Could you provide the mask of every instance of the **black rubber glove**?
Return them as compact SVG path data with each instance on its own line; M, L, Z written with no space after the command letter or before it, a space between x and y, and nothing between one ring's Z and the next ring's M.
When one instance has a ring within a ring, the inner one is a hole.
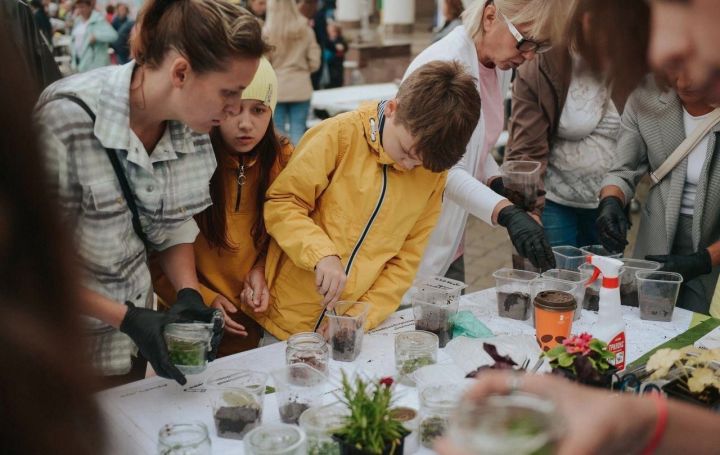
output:
M192 322L197 321L207 323L213 323L213 335L211 341L211 349L208 355L209 362L216 358L219 345L223 335L224 323L223 315L221 311L205 305L201 295L197 290L190 288L185 288L178 291L176 301L170 308L168 313L176 315L184 320Z
M626 239L627 232L631 225L623 206L623 202L618 198L614 196L610 196L601 199L598 209L598 217L596 221L596 225L601 243L607 250L614 253L623 252L628 243Z
M712 259L707 249L703 249L693 254L685 255L649 255L644 259L659 262L663 264L662 271L676 272L682 275L684 283L712 271Z
M513 205L505 208L501 210L498 216L498 223L507 228L511 241L519 254L523 257L527 258L534 266L542 270L547 270L555 267L555 259L551 248L545 236L544 229L533 218L520 208Z
M148 309L135 307L131 302L126 302L128 310L120 326L120 331L127 334L136 344L140 352L150 363L157 374L162 377L176 380L179 384L183 385L187 382L185 377L171 361L163 334L165 326L172 323L181 322L181 317L165 312L159 312Z

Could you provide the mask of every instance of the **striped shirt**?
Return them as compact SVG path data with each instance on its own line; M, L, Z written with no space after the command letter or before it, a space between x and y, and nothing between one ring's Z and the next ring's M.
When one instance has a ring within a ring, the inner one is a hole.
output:
M122 66L107 67L63 79L48 87L41 96L36 109L36 119L41 131L41 141L49 170L51 191L55 193L74 234L75 243L82 265L84 286L119 303L129 301L146 308L152 297L151 280L145 246L133 229L131 212L125 200L117 177L104 148L116 149L135 197L141 224L152 249L161 251L175 245L194 242L199 230L192 216L210 205L209 181L217 164L208 135L195 133L179 122L169 121L162 137L150 155L129 127L129 89L134 66L133 62ZM91 320L91 328L95 334L93 362L104 374L120 374L130 367L130 355L137 351L129 337L96 320ZM58 93L71 93L82 99L96 115L95 126L85 111L75 103L66 99L52 99Z

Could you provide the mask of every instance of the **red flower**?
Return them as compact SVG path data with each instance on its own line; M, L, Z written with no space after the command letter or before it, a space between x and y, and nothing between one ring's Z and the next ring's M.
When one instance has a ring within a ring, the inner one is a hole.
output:
M394 382L393 378L388 376L380 379L379 383L386 386L387 388L391 387Z
M589 344L592 339L592 335L587 333L583 333L576 336L572 336L568 338L563 341L563 346L565 346L567 353L572 354L577 354L588 355L591 351Z

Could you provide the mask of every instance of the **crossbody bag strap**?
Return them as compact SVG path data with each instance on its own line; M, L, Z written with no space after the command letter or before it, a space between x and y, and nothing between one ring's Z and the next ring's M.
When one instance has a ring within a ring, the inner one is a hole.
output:
M133 191L128 181L123 168L117 155L117 149L104 148L120 184L123 195L132 214L132 223L134 231L144 244L148 247L149 243L140 222L139 214ZM73 94L60 93L55 95L54 99L63 98L73 102L81 107L88 115L91 119L94 126L96 118L94 113L83 100Z
M693 131L656 170L649 173L654 186L660 183L663 179L668 174L690 153L706 134L708 134L713 127L720 123L720 108L715 108L701 124L696 127Z

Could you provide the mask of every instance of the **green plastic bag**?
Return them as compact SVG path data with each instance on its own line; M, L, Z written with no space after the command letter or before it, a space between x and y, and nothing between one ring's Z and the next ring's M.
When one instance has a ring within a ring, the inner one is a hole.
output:
M453 338L463 336L471 338L487 338L495 336L490 329L473 315L471 311L464 310L457 313L454 319Z

